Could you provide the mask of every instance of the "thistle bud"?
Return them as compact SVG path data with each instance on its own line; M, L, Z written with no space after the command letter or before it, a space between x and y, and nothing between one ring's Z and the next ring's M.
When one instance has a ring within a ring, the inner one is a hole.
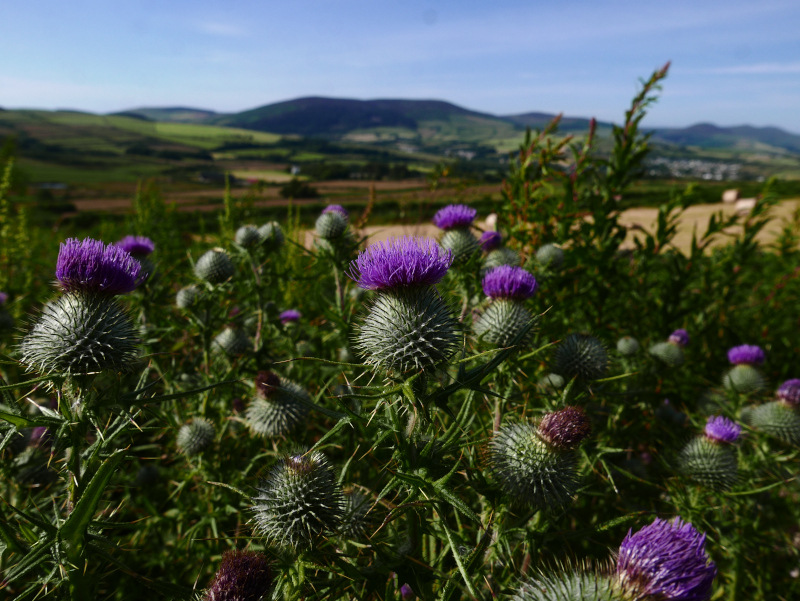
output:
M334 212L323 212L317 219L315 226L315 230L318 236L323 239L332 240L341 238L347 230L348 226L348 220L341 213L333 211Z
M307 392L294 382L280 378L272 372L262 371L256 376L256 396L249 405L245 416L246 422L250 430L258 436L267 437L285 435L292 431L304 420L308 413L308 404L304 404L303 400L310 404L311 400Z
M573 570L564 568L558 571L548 574L541 572L532 579L522 585L511 599L515 601L616 601L611 578L596 570L586 569Z
M212 284L218 284L226 281L235 275L235 268L229 256L223 250L210 250L200 257L195 265L195 273L197 277Z
M231 357L241 356L253 351L253 345L245 332L241 329L228 327L215 337L212 343L212 347L221 351Z
M500 247L489 252L486 256L483 263L482 270L484 273L503 265L513 266L512 267L520 265L520 256L516 251L507 247Z
M578 458L574 451L557 447L548 443L533 424L522 423L503 426L495 435L489 445L489 462L491 471L505 494L515 503L529 507L545 509L562 507L570 501L577 490L578 484L577 472Z
M260 601L267 598L273 584L272 570L268 558L262 553L240 550L224 551L220 566L203 598L203 601Z
M460 326L447 304L433 287L446 273L452 261L452 252L445 251L432 240L404 237L373 245L352 261L348 275L362 288L377 291L368 314L357 328L357 337L353 346L365 359L365 363L380 369L403 372L413 369L434 369L451 358L461 342Z
M133 323L127 313L113 297L89 292L71 291L48 303L28 334L20 344L21 360L30 370L46 374L67 373L74 375L90 374L109 369L124 370L138 357L138 337Z
M591 433L591 423L587 415L580 407L567 406L560 410L546 414L542 419L538 427L538 431L541 436L549 445L562 450L576 449Z
M650 354L664 362L668 367L677 367L683 364L684 360L684 352L681 346L672 342L668 341L654 344L649 349Z
M562 267L564 260L564 251L559 247L553 244L546 244L538 249L536 253L536 261L543 267L552 270L557 270Z
M677 518L673 523L657 518L654 522L635 533L630 530L620 547L617 559L616 573L617 583L621 590L623 599L662 599L666 601L704 601L710 598L712 584L717 572L715 564L709 559L705 551L705 534L701 534L689 523Z
M482 250L487 253L501 247L502 243L502 235L496 231L485 231L480 238L480 245Z
M542 377L538 382L538 386L547 392L553 394L564 388L565 384L565 381L563 377L557 374L549 373Z
M302 315L300 312L294 309L290 309L285 311L284 311L279 314L279 319L284 326L291 323L296 323L301 319Z
M477 209L464 205L455 204L446 206L438 211L432 220L435 226L445 231L440 243L443 249L452 251L453 263L464 263L479 249L479 242L469 229L477 213Z
M372 521L369 514L372 507L372 502L368 497L357 491L344 492L343 519L342 524L340 528L340 532L343 537L353 540L360 541L366 540L369 532L372 526Z
M340 524L343 514L343 497L336 480L335 472L323 454L312 451L305 455L288 456L279 461L256 489L257 493L253 499L254 529L271 544L285 548L305 548L314 546L323 535L336 529Z
M176 305L182 309L187 309L191 308L201 300L202 296L202 291L197 285L191 285L180 289L176 295Z
M538 287L536 280L530 273L519 267L500 266L487 273L483 280L483 291L493 301L475 322L475 333L488 343L502 347L509 346L517 336L533 319L533 315L524 307L523 302L534 295ZM529 340L528 335L522 344Z
M259 233L262 239L262 247L268 252L275 252L283 246L285 239L281 226L276 222L269 222L258 228Z
M777 398L789 407L796 408L800 406L800 379L791 379L784 382L779 388L776 394Z
M738 460L735 450L729 446L737 440L741 431L741 426L721 416L712 417L708 418L704 431L704 435L694 439L685 446L679 457L679 464L681 471L693 480L702 485L713 490L727 490L735 484L738 478Z
M336 204L332 204L327 206L322 210L321 214L335 213L341 216L345 221L349 221L349 213L343 206Z
M184 454L189 455L196 455L202 451L211 444L215 435L215 427L206 419L197 417L190 422L181 427L176 440L179 451Z
M763 363L765 359L764 351L759 347L752 345L741 345L730 349L728 353L728 359L734 366L723 376L723 384L726 389L744 395L758 393L766 387L766 383L762 375L755 366Z
M641 347L638 340L630 336L624 336L617 341L616 347L619 354L624 357L630 357L636 355L639 351Z
M756 429L790 444L800 445L800 412L780 400L770 402L750 408L747 412L742 412L743 419L751 426Z
M262 236L258 228L253 225L245 225L236 230L235 236L235 243L246 249L252 249L259 245L263 242Z
M584 383L602 378L608 368L608 358L605 346L595 337L585 334L571 334L561 342L555 350L553 371L568 380L575 378Z
M687 331L684 329L678 329L673 332L668 338L668 342L675 344L681 347L685 347L689 344L690 338Z

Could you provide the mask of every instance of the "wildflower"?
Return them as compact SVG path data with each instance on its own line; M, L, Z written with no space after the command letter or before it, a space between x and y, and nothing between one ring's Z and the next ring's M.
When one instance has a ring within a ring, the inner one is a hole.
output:
M259 601L266 598L273 585L273 577L270 562L264 554L251 551L233 550L223 552L221 565L204 596L203 601Z
M626 595L636 599L646 598L656 598L672 601L706 601L710 596L712 583L717 573L716 566L707 556L705 550L705 534L701 534L689 523L677 518L672 522L656 518L654 522L635 533L629 532L620 546L617 562L616 571L620 586Z
M493 301L475 322L475 333L487 342L499 346L511 345L521 331L533 321L533 316L522 302L533 296L538 288L537 282L533 275L519 267L501 266L488 272L483 279L483 291ZM530 336L526 336L522 343L526 343Z
M435 226L443 230L466 228L470 227L477 214L477 209L461 204L453 204L446 206L438 211L433 218L433 222Z
M553 244L546 244L539 248L536 253L536 260L542 267L553 270L560 269L564 261L564 251L559 247Z
M187 455L195 455L199 453L209 446L213 440L215 433L215 428L209 421L203 418L194 418L191 422L182 426L178 433L177 440L177 445L180 451Z
M155 243L150 239L143 236L131 236L129 235L116 242L114 246L118 247L129 253L135 258L145 257L150 254L155 250Z
M800 379L791 379L784 382L778 389L776 396L787 405L794 408L798 407L800 404Z
M280 313L279 318L282 324L285 325L296 322L300 320L302 316L301 312L294 309L290 309Z
M735 449L729 446L739 438L741 426L722 416L710 416L707 421L703 435L692 439L683 449L679 457L679 463L681 471L690 478L702 485L715 490L726 490L735 484L738 478L738 461Z
M728 352L728 358L731 364L736 365L759 365L763 363L765 359L764 351L760 347L753 345L743 345L731 348Z
M223 250L213 249L202 255L195 265L195 274L201 279L213 284L218 284L226 281L235 275L235 268L229 256Z
M482 250L487 253L501 246L502 242L502 236L499 232L493 231L487 231L482 234L479 242Z
M585 412L580 408L572 406L567 406L560 410L546 414L541 421L538 428L539 434L551 445L560 449L570 449L575 448L591 434L591 423Z
M638 353L641 347L641 346L638 340L630 336L624 336L618 340L616 347L619 354L625 357L629 357Z
M437 212L433 219L434 225L445 231L440 243L443 248L452 251L454 263L462 264L469 260L474 253L479 250L479 242L469 229L477 213L477 209L464 205L448 205Z
M688 345L690 338L687 331L684 329L678 329L673 332L668 338L668 342L675 344L681 347L685 347Z
M255 378L256 396L248 406L245 418L248 426L254 434L264 437L277 436L287 434L296 428L307 416L311 399L306 391L296 383L284 379L269 371L260 371Z
M278 223L273 221L274 222L269 222L259 227L258 230L262 240L262 247L268 252L275 252L283 246L285 239L282 229Z
M239 228L238 228L235 234L235 241L239 246L248 249L254 248L263 242L262 236L258 228L253 225L245 225Z
M369 290L384 290L420 286L433 286L444 277L453 261L452 252L443 249L431 238L404 237L400 238L391 238L386 242L372 245L358 255L352 263L348 274L361 288Z
M82 240L72 238L61 244L56 266L56 277L65 291L98 293L113 295L125 294L133 291L141 281L140 264L128 252L117 246L107 245L100 241L89 238Z
M707 438L716 442L731 443L735 442L739 438L741 431L741 426L730 420L722 416L712 416L708 418L707 423L704 429L704 433Z
M345 208L340 205L336 204L332 204L327 206L322 210L322 214L332 213L336 213L345 219L349 219L349 212Z
M607 352L603 343L593 336L586 334L571 334L561 342L555 350L553 371L558 374L568 379L576 378L581 381L586 382L599 379L605 374L608 364Z
M741 345L728 350L728 358L733 367L723 376L723 384L725 388L744 395L756 393L764 389L766 385L764 378L755 366L762 364L765 360L765 353L760 347L753 345Z

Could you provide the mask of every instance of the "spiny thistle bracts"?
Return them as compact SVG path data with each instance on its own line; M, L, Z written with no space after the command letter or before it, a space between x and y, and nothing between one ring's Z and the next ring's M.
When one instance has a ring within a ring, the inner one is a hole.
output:
M681 346L673 342L668 341L654 344L649 348L648 352L655 357L670 367L680 367L684 362L684 352Z
M369 497L357 491L353 490L344 493L343 517L342 524L339 530L340 534L349 540L363 541L367 539L373 524L369 513L372 507L372 502Z
M282 458L273 468L267 478L260 483L253 498L254 528L257 534L265 538L268 543L282 548L297 549L313 547L325 534L337 530L344 514L344 500L336 480L334 469L322 453L312 451L305 455L293 455Z
M195 455L201 452L209 446L213 441L215 434L215 429L212 423L205 419L197 417L180 428L176 440L179 451L186 455Z
M553 270L561 269L564 261L564 251L559 247L552 244L546 244L538 249L536 253L536 260L541 266Z
M760 372L752 364L743 363L736 365L727 372L723 378L723 386L728 390L745 395L757 393L765 389L766 383Z
M788 406L795 408L800 406L800 379L791 379L784 382L779 388L776 394L777 398Z
M204 596L202 601L262 601L268 597L274 582L269 559L262 553L237 549L223 552L220 566Z
M534 317L530 311L519 302L512 300L499 299L491 303L480 315L474 324L475 335L488 344L500 347L510 346L522 329L528 326ZM529 331L518 344L525 346L533 336L533 332Z
M570 502L578 487L577 469L578 459L574 452L557 449L544 440L535 425L524 423L502 426L490 441L488 452L489 464L492 474L502 490L515 504L542 509L553 509L562 507Z
M212 284L218 284L226 281L235 275L235 268L229 256L223 250L208 250L195 264L195 273L197 277Z
M765 360L765 355L763 349L755 345L742 345L731 348L728 352L728 358L730 363L734 365L761 365Z
M548 573L541 571L528 581L522 584L513 596L510 601L616 601L613 583L610 577L599 570L593 569L589 566L580 566L576 569L565 566L560 566Z
M155 243L150 239L143 236L132 236L130 235L123 238L114 245L124 250L137 259L141 257L145 257L155 251Z
M323 212L317 219L315 225L316 234L321 238L331 240L340 238L344 235L348 228L348 221L347 217L336 211L327 212Z
M336 204L332 204L327 206L322 210L322 214L333 213L337 213L346 220L350 219L349 218L349 213L343 206Z
M773 401L742 411L743 420L755 429L793 445L800 445L800 411L780 401Z
M677 518L672 522L657 518L654 522L634 533L630 530L620 547L617 560L616 574L625 599L662 599L666 601L706 601L710 596L712 583L717 573L716 566L707 556L705 550L705 534L701 534L689 523Z
M410 287L434 286L444 277L453 261L453 253L440 247L433 239L404 236L400 238L391 238L387 241L372 245L360 253L350 265L348 275L360 287L367 290L387 290Z
M245 332L238 328L225 328L225 329L215 337L211 345L216 349L223 351L226 355L234 357L243 355L253 351L253 345Z
M608 368L608 356L605 346L596 338L587 334L571 334L560 343L555 350L553 371L569 380L575 378L584 383L602 378Z
M630 357L635 355L641 350L641 346L638 340L630 336L624 336L617 341L616 347L619 354L624 357Z
M197 285L191 285L180 289L176 295L176 305L182 309L188 309L196 305L202 299L202 291Z
M502 265L516 266L520 266L520 256L516 251L507 247L500 247L489 252L485 258L482 267L482 273L485 273L493 269Z
M132 292L141 282L145 274L141 273L141 264L122 248L89 238L82 240L71 238L61 244L57 261L56 277L64 291L83 292L108 295L117 295Z
M255 434L262 437L270 437L284 435L289 433L298 427L308 414L311 399L307 392L299 385L284 378L279 378L271 372L260 372L256 379L256 397L251 402L246 411L245 420L250 430ZM261 374L268 374L263 378Z
M496 231L485 231L482 235L479 242L482 250L487 253L500 247L502 243L502 235Z
M737 483L738 477L738 462L735 449L715 441L706 436L701 436L693 439L682 449L678 459L679 470L692 480L701 485L712 490L727 490Z
M269 222L257 228L262 239L262 247L268 252L274 252L280 249L283 245L285 241L285 237L281 227L277 222Z
M20 343L21 360L30 370L46 374L68 373L74 375L93 373L109 369L126 370L138 356L138 339L136 329L130 317L113 297L81 292L68 292L60 297L46 304L30 332Z
M565 450L577 448L591 433L591 423L588 416L580 407L567 406L562 409L546 414L539 423L538 432L547 443L559 449Z
M443 230L447 230L469 228L477 215L477 209L461 204L453 204L446 206L438 211L434 216L432 221L435 226Z
M240 246L247 249L255 248L263 242L262 236L258 228L253 225L244 225L237 229L235 236L235 242Z
M420 370L431 370L446 362L455 354L461 343L461 326L448 305L435 289L430 287L391 290L380 293L373 300L368 313L357 327L353 347L363 357L365 363L379 369L403 373L413 369Z
M439 242L444 249L452 251L454 264L462 264L467 262L479 249L479 243L477 239L468 228L447 229Z

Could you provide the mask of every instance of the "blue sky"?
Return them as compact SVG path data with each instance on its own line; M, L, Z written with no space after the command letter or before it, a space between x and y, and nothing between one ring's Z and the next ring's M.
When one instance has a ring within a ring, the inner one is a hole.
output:
M540 110L618 121L639 81L668 60L673 64L662 98L645 122L652 126L683 126L695 123L775 125L800 133L800 0L658 1L642 0L458 1L374 0L284 1L134 0L2 1L0 8L0 40L4 41L0 70L0 108L73 108L105 113L140 106L189 106L232 112L306 95L362 98L435 98L498 115Z

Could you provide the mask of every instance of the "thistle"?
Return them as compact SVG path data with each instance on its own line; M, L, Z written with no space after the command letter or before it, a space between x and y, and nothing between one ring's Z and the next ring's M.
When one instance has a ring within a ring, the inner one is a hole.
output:
M745 395L756 393L764 389L766 385L764 378L755 366L763 363L765 359L764 351L759 347L752 345L742 345L729 349L728 354L728 359L734 366L723 376L723 384L726 389Z
M261 601L267 598L274 584L270 561L264 554L252 551L232 550L223 553L220 567L204 595L203 601Z
M675 344L683 348L689 344L690 338L687 331L684 329L678 329L673 332L668 338L668 342Z
M679 456L679 464L681 471L694 481L708 488L715 490L727 490L735 484L738 478L738 462L736 451L730 446L737 441L741 431L741 426L722 416L713 416L708 418L703 435L695 438L686 445Z
M608 358L606 348L597 338L586 334L571 334L559 344L555 351L553 371L568 380L575 378L584 383L602 378L608 367Z
M775 396L786 405L793 408L800 406L800 379L791 379L784 382L779 388Z
M453 252L444 250L431 239L403 237L399 239L391 238L385 243L372 245L352 262L348 274L361 288L377 292L368 313L358 327L354 347L364 357L367 364L387 371L432 370L450 359L460 344L460 325L434 287L445 275L452 262Z
M562 267L564 260L564 251L559 247L553 244L546 244L539 248L536 253L536 261L543 267L550 270L557 270Z
M622 593L622 599L629 600L659 599L666 601L705 601L710 598L712 584L717 572L715 565L705 553L705 535L697 531L692 525L677 518L673 522L657 519L634 534L631 529L619 548L616 569L617 583Z
M440 243L443 249L452 251L453 257L453 263L465 263L479 248L479 243L477 239L472 233L470 228L478 210L466 205L456 204L446 206L438 211L432 220L435 226L445 231Z
M133 291L141 280L139 263L120 248L89 239L81 241L70 239L61 245L57 263L56 276L65 294L46 305L30 332L20 343L21 360L29 370L47 374L60 373L83 375L110 369L126 369L138 355L136 330L130 318L113 296Z
M235 243L246 249L252 249L260 245L263 241L262 236L258 228L253 225L245 225L239 228L238 228L235 234Z
M483 280L483 291L492 301L475 323L475 333L488 343L502 347L510 346L521 331L530 324L534 317L523 303L534 295L538 287L537 281L530 273L519 267L500 266L487 273ZM524 344L529 339L529 335L520 343Z
M363 541L367 539L372 523L369 512L372 507L372 502L368 497L357 491L349 491L344 493L343 518L342 524L340 528L340 532L342 536L348 539L359 541Z
M520 423L503 426L495 435L489 445L489 457L490 469L504 492L515 503L533 508L552 509L562 507L568 503L577 491L578 483L577 471L578 457L574 450L589 435L590 427L586 415L580 409L568 407L554 413L546 415L538 427L528 423Z
M253 351L253 345L245 332L241 329L228 327L215 337L212 343L212 347L219 350L232 357L241 356Z
M616 347L619 354L624 357L630 357L635 355L640 351L641 346L638 340L630 336L624 336L617 341Z
M315 231L319 237L328 240L336 240L343 237L348 228L348 221L347 217L338 212L334 211L327 212L323 211L317 219L315 226Z
M255 383L256 389L256 395L248 407L245 416L246 423L251 431L258 436L269 437L287 434L293 430L304 420L308 413L308 405L301 401L312 402L307 392L295 383L288 380L279 378L276 374L266 371L262 371L257 374Z
M685 329L678 329L671 334L666 342L656 343L650 347L649 353L663 362L670 367L677 367L683 364L684 360L684 353L683 348L689 344L689 336Z
M741 413L744 421L754 428L776 438L793 445L800 445L800 413L792 402L779 397L778 400L766 403L750 408Z
M222 249L214 249L208 251L200 257L195 265L195 273L197 277L211 284L218 284L226 281L235 275L235 268L229 256Z
M182 309L189 309L196 305L202 299L202 291L197 285L191 285L180 289L176 295L176 305Z
M502 241L502 235L496 231L485 231L482 235L479 241L480 246L483 251L488 253L493 250L501 247Z
M530 580L521 585L512 598L512 601L616 601L614 593L613 583L610 577L599 570L593 569L589 565L571 569L567 566L561 566L549 573L541 571Z
M187 455L195 455L201 452L210 445L214 438L215 434L215 428L208 420L198 417L181 427L178 433L176 441L180 452Z
M332 204L327 206L322 210L321 214L336 213L346 220L349 220L349 213L343 206L336 204Z
M565 381L563 377L557 374L552 373L548 373L538 381L538 386L550 394L554 394L565 387Z
M277 251L283 246L285 239L281 226L276 222L269 222L257 228L262 240L262 246L268 253Z
M253 497L254 527L256 533L264 537L269 543L279 547L296 549L312 547L327 533L335 530L340 524L343 514L343 497L337 483L334 471L323 454L312 451L305 455L289 455L280 460L256 489L257 495Z
M482 270L483 273L487 272L495 268L503 265L516 266L520 266L520 256L516 251L507 247L501 247L490 251L486 256L483 263Z
M285 311L284 311L279 314L279 319L284 326L290 323L296 323L301 319L302 315L300 312L294 309L290 309Z

